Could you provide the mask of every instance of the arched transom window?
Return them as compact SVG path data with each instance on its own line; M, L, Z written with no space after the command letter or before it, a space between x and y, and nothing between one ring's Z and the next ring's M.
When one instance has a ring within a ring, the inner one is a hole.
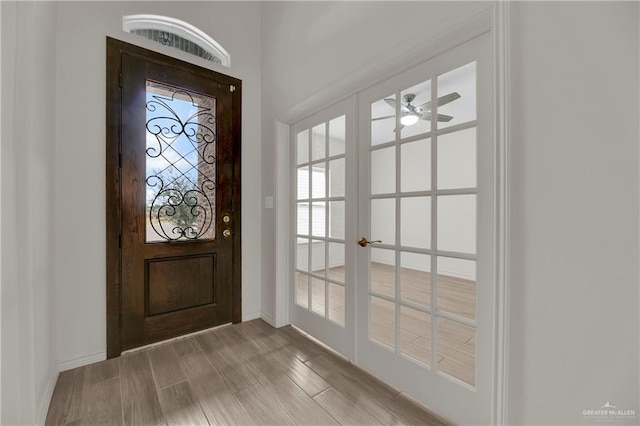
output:
M129 33L139 35L164 45L172 47L222 65L230 67L230 56L222 46L205 33L193 25L177 19L163 16L142 14L144 15L131 15L123 17L123 30Z

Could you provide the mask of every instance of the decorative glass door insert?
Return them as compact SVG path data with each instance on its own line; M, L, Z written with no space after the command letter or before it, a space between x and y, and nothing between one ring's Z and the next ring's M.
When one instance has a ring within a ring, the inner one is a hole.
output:
M146 207L147 214L146 231L146 242L206 239L215 239L215 172L216 154L215 150L216 134L216 98L179 89L148 80L146 86Z

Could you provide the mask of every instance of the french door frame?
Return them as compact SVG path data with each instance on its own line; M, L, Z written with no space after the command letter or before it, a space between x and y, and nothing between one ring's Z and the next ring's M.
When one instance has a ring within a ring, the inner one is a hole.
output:
M287 170L287 173L279 173L276 179L277 237L276 246L277 250L276 285L276 317L273 322L277 326L290 324L289 299L289 271L291 266L289 224L292 217L289 208L290 202L289 160L290 150L289 125L327 105L361 91L488 31L492 34L494 96L495 180L495 244L496 256L494 265L496 282L494 290L495 304L493 323L494 343L491 406L491 423L499 425L506 424L508 419L509 363L509 263L510 227L508 218L510 209L510 105L510 10L508 2L496 2L483 12L473 17L462 20L442 33L409 50L399 50L370 63L279 115L276 121L276 170ZM360 357L357 345L355 351L355 362Z

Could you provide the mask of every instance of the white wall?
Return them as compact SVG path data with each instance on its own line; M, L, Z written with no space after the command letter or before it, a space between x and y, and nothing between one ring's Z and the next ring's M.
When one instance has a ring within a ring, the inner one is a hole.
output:
M243 315L245 319L258 317L260 312L260 215L260 182L261 178L260 113L261 95L260 4L253 2L61 2L58 7L57 64L58 71L56 108L59 112L57 133L55 190L56 268L58 324L58 356L63 369L104 358L106 345L105 256L105 148L105 49L107 35L186 60L243 79L242 148ZM230 53L232 67L228 69L136 36L122 33L122 16L141 13L158 14L181 19L194 25L214 38Z
M57 287L53 279L54 250L53 229L53 203L54 153L56 121L55 97L56 93L55 44L56 22L56 4L51 2L39 3L34 2L14 3L2 2L2 85L3 89L2 142L2 361L2 424L33 424L43 421L57 375L55 323L56 314L54 297Z
M583 417L583 410L598 409L608 401L622 409L635 409L640 416L638 385L639 287L638 264L638 174L639 60L638 3L591 3L556 2L536 3L511 3L512 105L511 163L512 229L511 273L510 412L509 424L593 424L593 420ZM638 424L638 416L629 423Z

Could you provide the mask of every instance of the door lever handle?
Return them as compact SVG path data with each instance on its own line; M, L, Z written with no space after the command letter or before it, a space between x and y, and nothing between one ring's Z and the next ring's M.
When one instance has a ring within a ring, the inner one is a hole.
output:
M357 243L358 244L362 247L367 247L365 246L377 243L382 243L382 240L368 241L366 237L362 237Z

